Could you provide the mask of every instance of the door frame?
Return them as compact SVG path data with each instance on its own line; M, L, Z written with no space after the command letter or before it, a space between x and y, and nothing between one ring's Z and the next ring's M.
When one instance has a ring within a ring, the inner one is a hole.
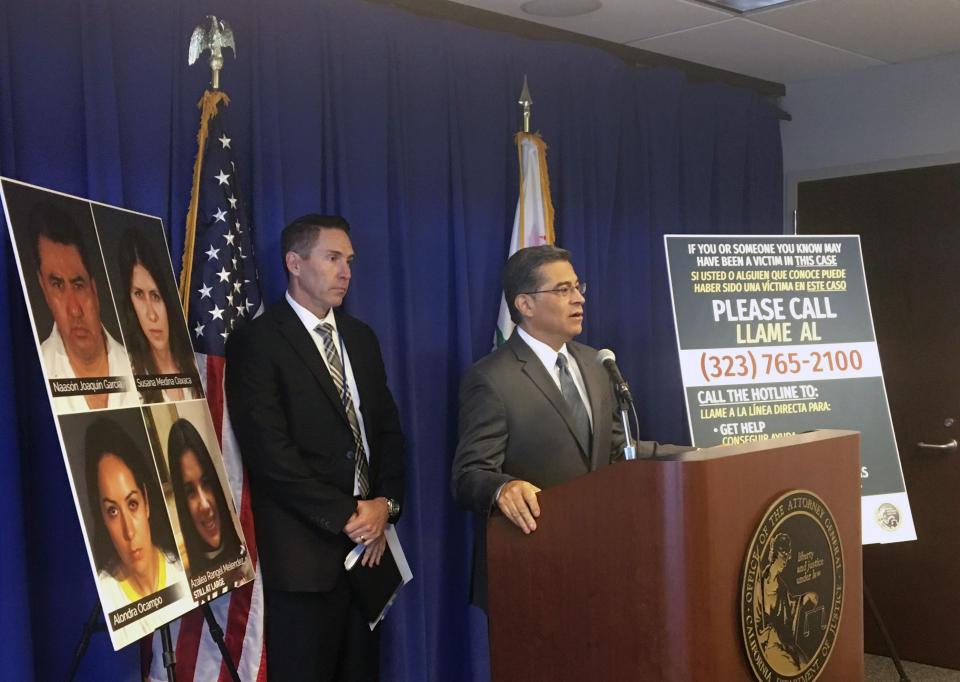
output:
M782 227L783 234L790 235L796 234L795 217L797 207L798 185L802 182L884 172L960 163L960 150L939 154L932 154L837 166L792 171L784 174L784 211Z

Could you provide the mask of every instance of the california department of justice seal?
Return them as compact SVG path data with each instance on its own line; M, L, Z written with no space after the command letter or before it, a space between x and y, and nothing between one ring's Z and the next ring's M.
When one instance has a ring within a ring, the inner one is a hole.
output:
M889 502L884 502L878 506L874 514L877 524L884 530L890 532L894 532L900 527L901 521L901 515L899 509L893 504Z
M768 508L753 536L744 563L740 603L742 633L748 658L757 679L766 682L796 681L811 682L820 675L834 647L841 616L844 592L844 567L841 540L832 514L823 501L811 491L795 490L783 495Z

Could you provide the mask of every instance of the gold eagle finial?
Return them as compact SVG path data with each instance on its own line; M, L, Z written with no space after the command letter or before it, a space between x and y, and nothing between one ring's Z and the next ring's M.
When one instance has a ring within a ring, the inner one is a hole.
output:
M219 73L223 65L223 48L231 48L236 59L236 50L234 38L230 25L226 21L218 20L214 15L208 15L203 23L194 28L190 41L188 59L188 64L192 66L205 50L210 50L211 55L209 61L212 74L212 88L215 90L219 89Z

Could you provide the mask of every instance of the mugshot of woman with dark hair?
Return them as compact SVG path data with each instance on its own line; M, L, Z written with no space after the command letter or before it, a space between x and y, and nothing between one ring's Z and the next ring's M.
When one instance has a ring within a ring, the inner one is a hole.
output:
M140 230L129 228L121 234L118 254L119 268L122 278L122 287L118 298L127 350L143 401L148 403L198 398L203 397L199 379L196 373L193 352L188 336L183 333L180 304L173 286L170 268Z
M195 577L228 563L236 563L239 558L245 557L246 551L237 534L223 488L206 445L194 425L182 417L174 422L169 432L167 449L171 482L187 555L189 574Z
M93 528L90 541L107 611L137 600L183 580L184 576L175 548L168 518L148 461L131 436L114 420L104 417L92 422L86 430L85 443L85 475L88 499L92 508Z

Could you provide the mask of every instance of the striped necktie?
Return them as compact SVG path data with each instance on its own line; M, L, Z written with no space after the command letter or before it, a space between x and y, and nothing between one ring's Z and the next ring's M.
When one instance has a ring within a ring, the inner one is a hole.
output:
M365 499L369 493L369 481L368 464L358 421L350 393L345 384L343 367L339 353L333 340L333 326L329 323L322 323L315 328L322 339L331 377L341 397L349 424L354 437L355 445L354 451L355 459L355 478L360 497Z
M578 434L589 456L591 446L591 433L589 417L584 403L569 369L567 358L563 353L559 353L556 362L559 372L561 392L571 411Z

